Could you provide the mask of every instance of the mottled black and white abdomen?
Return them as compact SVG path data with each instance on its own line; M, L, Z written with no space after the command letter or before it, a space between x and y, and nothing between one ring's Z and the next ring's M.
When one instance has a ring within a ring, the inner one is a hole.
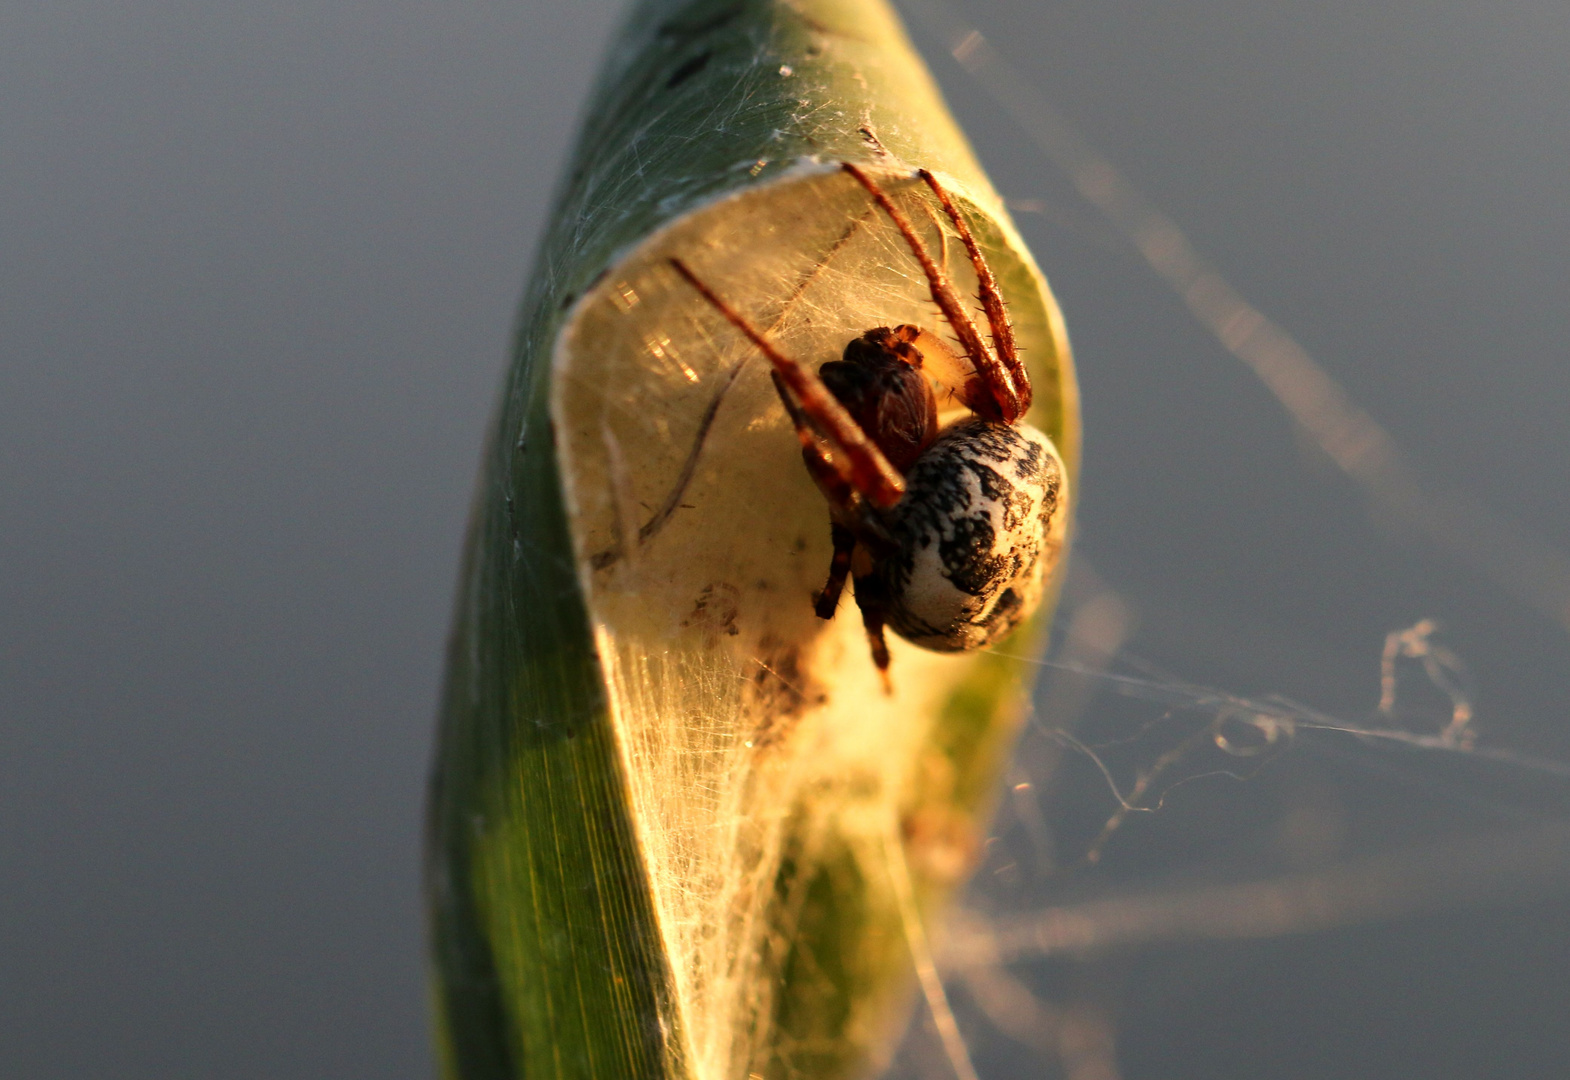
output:
M870 578L856 582L858 590L869 588L877 593L889 627L905 639L924 648L945 652L978 649L1004 637L1037 609L1062 545L1062 503L1065 499L1063 463L1049 437L1026 424L1010 425L970 419L950 425L908 470L905 496L884 517L899 551L879 560Z

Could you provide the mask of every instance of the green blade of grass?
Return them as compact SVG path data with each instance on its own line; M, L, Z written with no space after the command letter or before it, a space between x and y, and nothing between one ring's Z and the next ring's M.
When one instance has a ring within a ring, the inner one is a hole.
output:
M811 616L811 589L828 564L827 511L806 474L763 366L667 268L678 254L793 355L818 363L866 327L905 321L938 327L924 286L898 236L835 162L861 162L916 213L938 245L938 218L909 170L931 168L954 190L1007 296L1036 389L1035 423L1055 439L1072 471L1078 454L1074 387L1061 320L1041 278L888 6L875 0L713 2L639 4L610 52L524 301L515 357L489 440L462 573L429 809L428 870L438 1039L444 1076L473 1080L509 1077L833 1077L853 1075L883 1055L915 983L903 895L930 920L969 866L1025 702L1026 665L997 653L942 657L895 643L893 695L881 692L852 609L828 623ZM1005 650L1022 656L1040 639L1045 610ZM961 253L950 266L961 292L975 292Z

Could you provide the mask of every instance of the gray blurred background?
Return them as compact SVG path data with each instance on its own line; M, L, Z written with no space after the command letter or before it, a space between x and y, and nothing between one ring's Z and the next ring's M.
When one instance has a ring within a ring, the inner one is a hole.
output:
M53 3L0 6L0 1004L0 1077L421 1077L430 1075L418 882L422 787L465 507L523 278L586 90L620 4L464 0ZM959 9L1160 206L1252 301L1291 331L1402 444L1435 487L1462 486L1553 542L1570 545L1570 295L1570 12L1551 2L1322 3L964 0ZM1383 634L1433 615L1474 672L1484 743L1570 761L1570 636L1458 562L1374 523L1353 487L1299 440L1272 397L1222 349L930 39L920 39L1063 302L1081 368L1087 433L1080 550L1139 617L1130 649L1180 678L1256 695L1279 692L1359 721L1373 708ZM1484 908L1220 949L1158 948L1087 970L1116 1018L1125 1077L1534 1077L1562 1074L1570 1054L1570 904L1505 899ZM1352 745L1336 760L1305 755L1252 784L1196 783L1117 837L1093 887L1270 869L1272 857L1233 825L1278 815L1286 789L1330 800L1346 850L1563 817L1563 792L1499 774L1373 760ZM1107 791L1068 769L1053 824L1070 855L1112 810ZM1038 1064L976 1030L983 1076L1040 1075Z

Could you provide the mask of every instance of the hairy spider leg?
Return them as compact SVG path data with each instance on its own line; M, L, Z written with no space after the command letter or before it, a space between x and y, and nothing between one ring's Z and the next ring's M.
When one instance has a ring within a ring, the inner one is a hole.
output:
M639 543L647 542L660 531L679 507L683 496L695 473L701 451L725 397L754 357L750 354L734 364L706 409L700 421L692 446L675 483L661 506L639 530ZM784 322L790 310L801 298L820 273L857 232L875 210L870 208L850 223L825 253L797 283L770 331L777 330Z
M918 174L936 196L966 249L978 279L980 299L987 316L995 350L1000 360L1014 378L1023 411L1028 411L1033 395L1028 373L1020 360L1012 326L994 274L984 257L964 217L933 173L922 168Z
M719 410L730 390L754 357L750 354L733 365L702 415L688 455L666 497L659 507L639 529L637 538L639 546L653 539L681 507L683 497L696 472L700 456ZM851 222L824 254L796 284L769 332L776 330L783 324L790 311L839 251L845 247L877 209L870 207ZM590 561L595 570L605 569L622 557L622 549L618 546L596 553Z
M854 164L846 162L841 166L863 186L899 229L926 275L932 297L958 336L988 393L987 397L977 400L966 400L965 405L986 419L1012 423L1025 413L1028 403L1028 388L1023 399L1011 370L1003 365L985 342L950 284L918 235L910 220L870 176Z
M856 597L871 650L872 658L882 680L884 693L892 693L892 685L889 674L890 658L884 627L884 613L880 604L864 597L858 588Z
M806 428L799 420L786 395L782 392L804 450L810 450L824 460L845 484L877 506L887 508L899 502L905 487L903 478L811 368L785 356L739 313L728 305L678 258L668 260L676 271L770 360L777 378L776 388L786 387L812 425ZM817 442L817 436L830 445L826 454Z
M860 541L855 530L846 521L860 519L864 531L871 525L864 512L865 505L854 489L840 479L826 458L825 449L808 416L795 401L778 373L772 373L776 388L787 411L802 438L804 459L808 469L831 507L831 538L833 553L826 584L814 599L814 613L823 620L834 618L845 583L852 571L854 555ZM880 602L859 585L854 594L868 638L873 661L879 672L886 693L892 693L892 683L888 674L890 659L884 628L884 613Z
M778 372L771 372L770 376L801 444L804 461L809 472L835 514L847 517L854 515L860 498L853 484L844 478L836 466L833 453L826 439L791 392Z
M835 520L831 525L831 538L833 553L827 580L825 586L815 599L814 611L819 618L827 620L834 617L843 588L851 570L852 556L857 542L852 530Z

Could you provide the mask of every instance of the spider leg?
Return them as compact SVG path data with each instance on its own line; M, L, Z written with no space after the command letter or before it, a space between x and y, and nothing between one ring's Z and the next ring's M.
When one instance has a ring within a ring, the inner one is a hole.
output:
M833 553L825 587L814 599L814 611L819 618L830 621L834 616L859 543L870 553L889 543L889 539L866 513L866 504L849 485L841 481L824 457L821 445L808 417L793 399L778 373L773 373L776 388L802 440L805 463L831 507L831 537ZM858 578L854 596L862 617L874 663L879 672L885 693L893 693L889 672L890 658L884 628L884 614L880 594L869 577Z
M929 170L921 169L918 174L936 196L964 245L978 278L980 298L988 319L995 350L1001 362L1013 378L1023 410L1028 410L1032 395L1029 377L1019 357L1011 324L996 279L984 257L965 219L947 192Z
M835 469L831 453L812 419L794 398L777 372L770 372L776 390L798 435L806 468L830 506L832 527L845 529L854 540L849 552L858 544L872 557L890 554L897 546L879 517L872 511L866 498ZM832 618L832 610L822 617Z
M638 530L638 541L640 545L652 540L663 528L679 508L696 471L698 462L717 414L729 391L753 358L751 354L733 365L703 414L686 459L676 479L662 504ZM852 221L816 263L798 281L769 332L779 329L791 310L828 265L876 211L869 207L864 213ZM595 569L603 569L615 563L623 555L619 547L599 552L591 559Z
M678 258L669 259L674 269L733 325L745 335L773 365L776 386L791 415L804 451L822 461L838 478L840 482L878 506L887 508L898 502L904 491L904 480L817 375L806 366L785 356L742 316L717 295Z
M864 187L899 229L925 273L933 299L961 341L990 395L990 399L965 402L967 406L987 418L1012 423L1027 410L1029 397L1028 384L1022 396L1012 372L998 358L984 341L961 301L920 238L910 220L869 175L852 163L843 163L842 167Z
M838 522L832 522L831 527L831 538L833 546L833 554L826 584L815 600L814 609L819 618L827 620L833 618L845 583L850 572L852 555L856 545L856 539L850 529Z
M884 612L879 602L866 594L872 591L863 589L858 585L854 595L861 612L874 663L881 677L885 693L892 693L892 685L889 676L890 657L884 629Z

